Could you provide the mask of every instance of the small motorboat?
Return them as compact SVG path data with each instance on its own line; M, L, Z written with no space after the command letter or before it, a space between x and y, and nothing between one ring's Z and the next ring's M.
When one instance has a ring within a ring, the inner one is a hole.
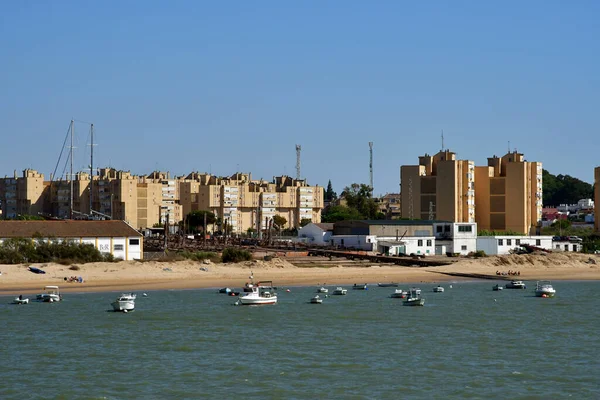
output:
M408 294L407 292L402 290L403 289L397 289L389 296L392 298L406 298Z
M121 311L127 313L125 312L133 311L135 307L136 294L130 293L123 293L113 302L111 303L113 310L117 312Z
M444 288L442 286L438 285L438 286L433 288L433 292L438 293L442 293L444 292Z
M321 288L317 289L317 293L328 293L328 288L323 287L319 287Z
M497 284L495 285L494 285L492 289L494 290L492 291L499 291L503 290L503 287L501 285Z
M337 287L332 293L334 295L346 295L348 290L341 287Z
M368 290L367 284L365 283L364 285L360 285L354 284L352 288L354 290Z
M23 304L27 304L29 303L29 299L27 298L23 298L20 294L20 296L15 298L13 302L13 304L19 304L17 305Z
M230 288L227 287L219 289L218 293L225 294L227 294L231 292L232 290Z
M378 283L378 287L397 287L400 285L397 283L393 283L393 282L391 283Z
M262 305L277 304L277 295L271 281L265 281L263 282L259 282L256 284L252 283L252 292L245 295L240 295L236 304L241 305Z
M318 294L311 298L310 303L313 304L322 304L323 300L323 298L322 300Z
M426 299L421 298L421 293L420 289L414 288L412 288L409 293L407 299L403 301L403 305L408 306L424 306L425 300Z
M507 289L526 289L526 286L524 282L522 281L511 281L511 282L506 284L505 287Z
M44 286L44 293L43 293L36 295L36 300L44 302L57 302L62 300L62 296L60 294L59 287L54 285Z
M553 287L549 281L537 281L536 286L535 293L536 297L540 297L549 298L554 297L556 291Z

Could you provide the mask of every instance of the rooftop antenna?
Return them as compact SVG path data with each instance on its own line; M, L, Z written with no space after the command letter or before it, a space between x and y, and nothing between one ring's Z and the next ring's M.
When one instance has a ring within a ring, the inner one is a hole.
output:
M370 183L371 195L373 195L373 187L374 189L373 182L373 142L369 142L370 160L369 166L370 170Z
M444 146L444 132L442 129L441 134L441 141L442 149L440 150L444 151L445 147Z
M301 179L301 145L296 145L296 179L299 180Z
M90 135L91 139L90 148L90 184L89 191L90 189L89 197L89 201L90 217L92 216L93 204L93 149L95 145L94 142L94 127L93 123L91 124L90 125Z
M508 153L512 152L511 151L510 145L510 141L508 141Z

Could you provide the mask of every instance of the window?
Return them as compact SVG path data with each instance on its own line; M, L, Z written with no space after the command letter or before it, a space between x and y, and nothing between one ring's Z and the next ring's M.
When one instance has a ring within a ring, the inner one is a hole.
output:
M129 239L129 245L139 245L140 243L139 239Z
M470 225L462 225L458 227L458 231L461 232L472 232L472 226Z
M436 232L438 233L442 233L443 231L443 226L439 225L436 228Z
M418 240L418 244L417 242L418 247L422 247L423 245L423 240Z
M515 239L515 242L517 246L520 246L521 242L520 244L520 239Z
M511 239L507 239L506 242L507 245L510 246L512 245L512 241Z
M466 245L462 245L461 248L461 250L466 251L467 250L467 246Z
M432 240L427 240L426 245L429 247L433 246L432 245Z
M445 225L444 230L446 232L450 232L450 225Z
M536 246L540 246L541 244L541 240L540 239L536 239Z
M503 239L498 239L498 244L499 246L503 246Z
M574 244L572 246L574 252L575 252L579 251L577 250L577 246L578 245Z
M113 250L116 251L123 251L124 249L124 245L120 244L116 244L113 246Z

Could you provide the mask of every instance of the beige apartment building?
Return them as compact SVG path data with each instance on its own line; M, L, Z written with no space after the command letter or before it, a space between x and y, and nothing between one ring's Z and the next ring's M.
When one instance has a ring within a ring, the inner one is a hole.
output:
M488 166L475 167L476 215L476 221L480 230L512 231L524 234L536 234L542 215L542 162L525 162L523 154L513 151L500 158L496 156L488 158Z
M286 227L299 227L302 220L307 219L313 222L320 222L323 205L324 192L322 187L316 186L308 186L306 180L297 180L287 176L274 177L272 182L261 180L252 180L250 174L237 173L229 177L219 177L209 174L202 174L194 172L180 180L180 201L184 216L192 211L205 210L213 212L216 216L226 221L234 233L245 233L248 229L261 230L266 229L269 222L275 215L283 216L287 221Z
M595 212L594 210L595 216L595 230L599 232L600 232L600 167L596 167L595 170Z
M37 215L44 212L46 187L43 174L31 169L25 169L20 178L15 170L13 177L8 177L0 178L0 205L2 218L9 219L16 218L20 215Z
M448 150L443 150L432 156L427 154L420 156L418 165L401 166L401 214L403 218L429 220L440 220L456 222L475 222L475 169L474 162L469 160L456 160L456 154Z

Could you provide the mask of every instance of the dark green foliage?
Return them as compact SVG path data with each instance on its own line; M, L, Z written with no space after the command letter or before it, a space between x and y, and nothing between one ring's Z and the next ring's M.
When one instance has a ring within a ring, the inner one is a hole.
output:
M246 250L235 248L225 248L222 253L222 262L226 263L227 262L236 262L247 261L252 260L252 253Z
M286 224L287 223L287 219L284 217L279 215L275 215L273 218L273 222L275 225L277 229L281 230Z
M0 263L12 264L23 263L31 263L56 262L65 264L94 262L113 261L114 259L111 254L103 254L91 244L72 243L65 241L45 241L41 239L34 240L29 238L14 238L5 240L0 246Z
M385 215L379 211L378 207L375 201L372 197L372 193L371 189L368 185L355 183L344 189L341 196L345 200L346 205L331 206L322 212L322 222L336 222L346 220L364 220L385 219Z
M470 257L478 258L487 257L487 254L482 250L477 250L479 251L471 252L467 255Z
M330 223L347 220L359 220L364 219L362 215L358 210L349 208L348 206L332 206L323 211L322 216L322 222Z
M557 206L561 204L574 204L581 199L594 198L593 186L590 184L568 175L564 175L560 174L556 176L551 174L547 170L543 170L543 202L544 206Z
M300 222L300 226L303 227L307 225L312 222L312 220L308 218L302 218ZM322 222L326 222L328 221L324 221Z
M180 256L186 259L197 261L210 260L214 262L220 261L218 254L214 252L197 251L197 252L182 251L177 253Z
M206 213L206 222L208 226L218 221L215 214L209 211L200 210L198 211L193 211L188 214L185 219L185 224L189 229L190 232L197 232L203 230L204 222L204 216Z
M327 202L329 202L337 199L337 193L333 190L331 182L331 180L329 180L326 190L324 194L324 200Z

